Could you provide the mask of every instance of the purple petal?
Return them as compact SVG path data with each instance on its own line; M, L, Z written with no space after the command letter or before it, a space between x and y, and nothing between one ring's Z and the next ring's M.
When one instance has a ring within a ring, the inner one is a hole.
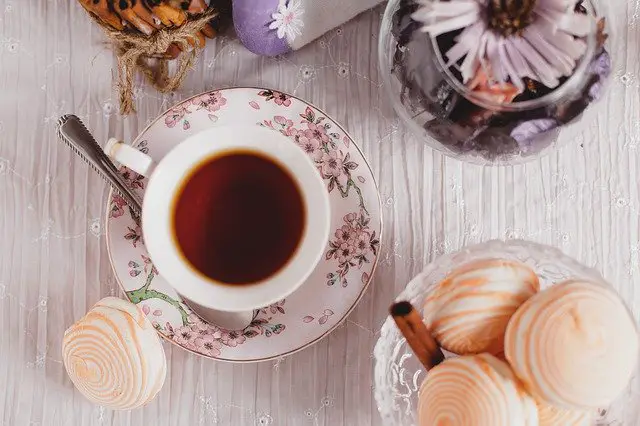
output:
M491 66L492 75L497 82L503 83L507 80L498 50L498 39L494 36L490 36L487 40L487 46L486 44L487 54L486 52L487 57L490 62Z
M590 65L590 72L604 78L608 77L611 71L611 59L607 51L603 51Z
M601 81L598 81L591 86L589 90L589 96L594 100L599 100L602 93L602 91L603 85Z
M555 47L550 42L553 38L552 34L545 33L543 36L538 29L530 27L524 32L524 37L545 59L548 63L562 73L562 75L568 76L572 73L576 63L570 59L566 54Z
M508 40L505 43L505 49L512 65L519 76L524 77L535 78L536 76L532 69L530 67L527 62L522 56L518 49Z
M522 76L518 73L510 60L506 50L504 42L501 42L498 49L501 62L506 70L510 78L512 84L514 84L521 93L525 90L525 85L523 81Z
M481 35L484 29L483 25L477 24L468 30L470 30L467 36L465 36L471 39L467 42L468 49L468 53L460 67L461 72L465 83L472 79L476 74L479 65L478 54L480 44L476 41Z
M550 88L555 88L559 83L557 76L559 78L558 72L549 66L541 55L523 38L514 38L512 40L514 47L518 49L522 56L534 71L537 77L538 78L533 78L541 82Z
M447 63L446 66L449 67L456 63L460 59L466 55L467 55L469 51L469 47L463 41L458 41L453 47L446 52Z
M472 12L479 12L480 10L479 4L473 0L457 0L444 3L434 2L429 4L429 6L419 8L416 12L411 15L412 19L423 22L430 22L430 20L440 18L449 18Z
M511 132L511 136L520 144L528 142L538 135L546 132L558 126L558 122L553 119L538 119L524 122L515 127Z
M459 15L453 18L444 20L422 27L421 31L430 33L434 37L439 35L445 33L462 28L464 28L478 21L479 17L479 11L475 11Z
M487 65L485 60L486 56L486 47L489 36L493 34L490 32L485 31L482 35L479 42L477 54L482 67L486 70L486 65Z
M481 22L477 22L471 26L466 28L456 39L456 43L452 48L447 51L446 56L448 60L447 66L450 66L454 64L460 59L467 54L471 54L472 51L478 51L479 46L478 44L478 40L482 35L485 30L485 26Z
M586 43L582 40L578 39L567 33L562 31L558 31L557 26L552 22L550 22L546 19L540 19L536 26L551 35L549 39L553 43L555 47L563 51L563 52L574 60L576 60L582 56L586 49Z
M569 33L579 37L584 37L593 32L595 20L594 20L593 16L578 13L572 14L564 14L559 21L559 28Z

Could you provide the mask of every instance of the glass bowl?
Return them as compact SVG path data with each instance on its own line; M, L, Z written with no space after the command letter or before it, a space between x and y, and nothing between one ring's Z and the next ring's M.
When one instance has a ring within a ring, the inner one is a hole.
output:
M439 257L411 281L396 300L408 300L420 311L425 299L440 281L455 269L466 263L477 260L491 258L499 258L519 261L529 266L539 277L542 290L556 283L569 279L583 279L609 286L598 272L581 264L554 248L531 242L519 240L510 240L506 242L494 240L465 248L457 252ZM418 426L416 409L418 398L418 391L426 373L394 323L393 319L389 317L382 326L379 338L375 346L374 353L375 364L374 369L375 389L374 393L378 409L385 425L392 426ZM598 425L611 425L622 426L624 410L637 409L632 401L637 405L638 397L630 391L625 393L610 407L603 407L599 411ZM447 357L456 355L445 353ZM626 418L635 418L637 414Z
M580 0L580 6L585 13L594 16L603 26L602 30L596 28L582 39L587 51L578 59L570 77L561 77L558 88L551 89L534 80L526 79L526 90L520 93L510 82L500 86L488 74L490 70L477 69L474 78L466 85L462 83L459 67L462 59L452 66L445 65L446 52L454 43L456 31L433 37L419 29L423 26L410 16L418 6L417 0L389 0L382 22L379 40L379 60L380 74L397 114L418 138L431 147L451 157L478 164L491 165L517 164L531 160L553 149L562 130L572 123L578 122L597 100L601 98L611 73L610 41L604 34L611 35L612 25L607 19L607 3L602 0ZM563 134L562 141L570 139ZM471 83L479 85L470 89Z

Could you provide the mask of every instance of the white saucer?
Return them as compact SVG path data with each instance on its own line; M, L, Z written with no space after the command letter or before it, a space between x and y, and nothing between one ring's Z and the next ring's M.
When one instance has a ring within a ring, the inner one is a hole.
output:
M111 262L118 281L129 299L140 306L163 337L187 350L212 359L234 362L248 362L265 361L294 353L318 341L332 331L354 308L369 284L378 260L382 222L379 195L373 175L363 155L347 133L322 111L295 97L268 89L248 88L233 88L205 93L181 102L158 118L135 140L134 145L158 161L174 146L189 136L213 126L228 125L244 126L259 125L281 132L303 147L315 161L329 191L332 207L332 230L325 256L309 279L295 292L284 300L254 312L252 324L243 330L227 331L203 322L181 301L180 297L157 272L151 263L142 240L141 230L121 197L111 193L108 200L107 244ZM123 173L132 188L142 194L147 180L125 169Z

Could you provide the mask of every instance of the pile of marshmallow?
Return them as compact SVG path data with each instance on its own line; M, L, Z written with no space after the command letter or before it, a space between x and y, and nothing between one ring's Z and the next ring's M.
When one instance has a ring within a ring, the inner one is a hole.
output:
M460 356L452 357L430 370L419 391L418 415L421 426L446 425L485 426L587 426L593 423L597 408L608 406L626 387L638 363L639 341L636 325L625 305L612 289L603 284L578 280L557 283L542 292L538 276L526 265L514 261L491 259L470 263L453 272L427 297L424 307L424 321L441 348Z

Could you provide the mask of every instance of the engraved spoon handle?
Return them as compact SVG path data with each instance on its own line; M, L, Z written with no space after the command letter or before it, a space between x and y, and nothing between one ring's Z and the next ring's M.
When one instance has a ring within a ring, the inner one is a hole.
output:
M57 129L58 137L68 145L77 154L82 158L118 193L123 197L131 209L140 217L142 203L140 199L128 186L109 157L103 151L96 141L92 134L88 131L80 119L74 115L64 115L58 120Z

